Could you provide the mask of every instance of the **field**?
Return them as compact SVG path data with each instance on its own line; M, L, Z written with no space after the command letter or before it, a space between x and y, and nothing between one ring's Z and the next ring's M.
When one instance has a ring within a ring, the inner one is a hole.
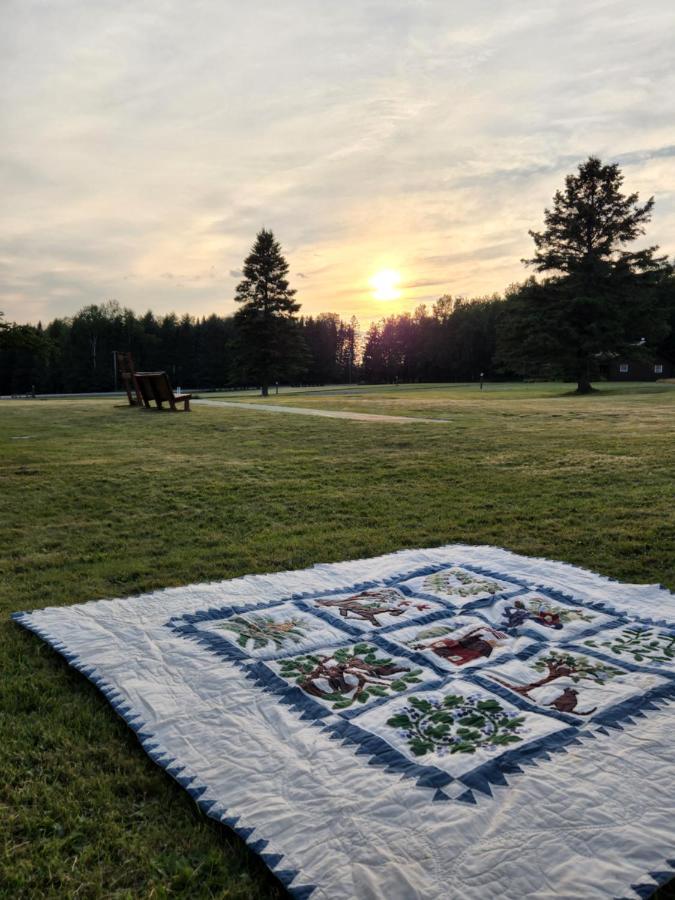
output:
M97 691L45 645L7 620L12 611L130 594L161 587L285 569L455 541L495 544L521 553L561 559L625 581L660 582L675 591L675 385L605 385L599 394L577 399L566 385L494 386L427 386L283 392L262 402L445 419L438 423L374 423L195 406L191 415L141 413L109 399L0 402L1 603L0 758L1 897L126 897L274 898L284 893L239 840L204 818L184 791L152 764Z

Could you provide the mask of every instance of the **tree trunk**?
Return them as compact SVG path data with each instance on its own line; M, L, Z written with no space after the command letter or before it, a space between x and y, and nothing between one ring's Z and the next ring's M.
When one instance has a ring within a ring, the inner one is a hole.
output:
M494 680L506 687L524 696L528 696L530 691L542 686L546 685L559 678L576 674L576 670L560 663L547 663L548 673L545 677L525 685L514 685L501 680L495 677Z
M577 358L577 388L576 393L580 395L584 395L592 393L595 389L591 386L591 367L590 360L582 356Z
M266 383L261 386L261 396L266 397L269 395L269 387Z

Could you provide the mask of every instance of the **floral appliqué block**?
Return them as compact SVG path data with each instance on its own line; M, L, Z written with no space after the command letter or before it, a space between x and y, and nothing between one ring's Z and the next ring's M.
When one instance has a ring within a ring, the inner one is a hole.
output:
M584 645L607 654L611 654L635 664L675 669L675 631L669 631L655 627L640 625L632 625L619 629L601 631L592 638L583 641Z
M308 650L322 645L344 641L344 633L319 619L301 610L292 601L258 610L239 613L235 612L222 618L205 622L198 626L200 631L224 640L236 647L240 654L254 658L267 659L285 655L294 650Z
M402 583L412 592L430 595L454 606L460 606L473 601L489 598L495 595L509 594L521 590L518 586L499 579L478 574L457 566L453 566L422 577L411 579Z

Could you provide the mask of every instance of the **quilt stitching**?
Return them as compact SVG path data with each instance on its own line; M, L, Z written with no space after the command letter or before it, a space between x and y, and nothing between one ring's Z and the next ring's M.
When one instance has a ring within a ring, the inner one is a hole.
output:
M271 602L217 608L172 618L166 626L238 665L247 678L306 720L370 758L368 763L416 780L418 786L433 790L433 801L476 802L476 793L492 796L492 785L508 785L507 776L522 772L522 767L595 737L593 729L606 735L606 727L620 729L675 697L675 672L668 675L661 664L657 681L603 710L579 706L577 683L587 679L603 685L606 678L653 671L655 667L610 657L593 639L656 627L651 620L628 616L602 602L583 602L572 595L479 567L444 563L336 589L295 594ZM540 676L519 686L498 675L514 663L538 667ZM453 774L439 757L468 757L488 751L499 754L474 766L461 765ZM561 689L547 702L536 702L532 692L561 679ZM672 630L664 624L658 650L670 653ZM391 707L389 716L382 721L381 707ZM437 763L424 762L428 753ZM308 635L315 622L315 639Z
M412 778L417 774L419 786L433 788L435 800L454 799L470 803L482 802L479 794L491 795L491 784L509 785L508 775L523 771L522 764L538 764L553 753L566 752L568 746L596 739L596 735L611 736L611 729L622 729L673 699L675 676L670 662L675 625L654 617L626 615L606 603L582 601L561 591L553 591L523 577L516 579L484 568L462 564L462 570L511 583L502 593L467 601L464 595L457 603L435 596L448 610L437 610L415 619L414 626L434 627L467 614L491 627L481 607L501 598L513 600L527 591L550 595L553 601L561 600L614 617L611 621L556 643L556 650L593 656L627 672L649 672L661 678L658 692L633 698L603 724L593 715L594 732L587 722L552 708L544 716L559 721L559 731L550 733L551 745L532 760L523 759L504 766L493 782L484 772L473 787L464 785L474 774L455 780L445 772L444 789L434 787L434 776L403 757ZM16 613L11 617L19 624L36 633L100 689L116 712L130 725L146 753L191 794L204 813L233 828L275 873L294 895L302 900L322 891L318 884L298 884L300 871L284 866L285 856L273 851L258 829L250 826L209 796L209 788L166 750L144 720L142 713L131 705L122 692L93 666L68 648L68 644L33 619L33 613ZM422 657L432 677L419 688L412 682L392 700L381 696L357 709L344 708L337 713L320 709L320 703L300 691L302 702L294 707L299 716L356 750L368 764L387 767L392 748L384 741L385 753L372 755L374 736L357 725L373 714L385 715L385 704L406 703L418 692L447 691L450 685L471 683L519 709L532 711L528 700L486 677L490 668L481 657L473 668L457 668L458 677ZM293 600L300 609L306 600L319 594L306 592L276 600L201 611L194 615L179 615L164 624L184 637L197 641L216 654L233 662L248 679L263 676L262 690L274 692L282 703L296 704L287 698L292 688L284 679L268 684L274 674L269 666L280 665L283 654L255 660L234 642L222 639L218 648L217 635L200 635L199 626L229 616L269 610ZM417 649L399 647L391 638L402 630L397 622L368 632L337 622L337 643L329 645L332 649L362 641L385 652L390 654L392 644L403 659L416 663ZM666 858L625 888L634 896L647 898L660 883L670 879L675 869L675 859ZM403 594L415 595L403 582L420 574L419 570L320 593L322 597L395 585ZM520 643L514 652L499 655L499 666L513 660L532 661L542 650L553 646L540 634L527 634L530 644ZM427 574L451 567L447 562L426 567ZM432 854L430 861L440 881L444 876ZM571 739L561 739L571 731Z

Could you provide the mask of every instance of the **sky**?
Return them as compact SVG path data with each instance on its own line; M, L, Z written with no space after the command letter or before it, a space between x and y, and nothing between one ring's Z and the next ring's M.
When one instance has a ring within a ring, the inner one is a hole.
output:
M82 306L114 299L138 312L231 315L243 261L261 227L271 228L281 243L304 315L333 312L365 322L432 302L442 294L472 297L498 292L529 274L520 260L533 252L528 228L541 228L544 210L567 174L590 154L622 164L627 188L657 199L648 239L675 256L675 4L670 0L428 0L191 0L114 0L1 0L3 27L0 39L0 307L9 321L34 322L75 314ZM383 269L399 273L397 292L377 290L370 280Z

